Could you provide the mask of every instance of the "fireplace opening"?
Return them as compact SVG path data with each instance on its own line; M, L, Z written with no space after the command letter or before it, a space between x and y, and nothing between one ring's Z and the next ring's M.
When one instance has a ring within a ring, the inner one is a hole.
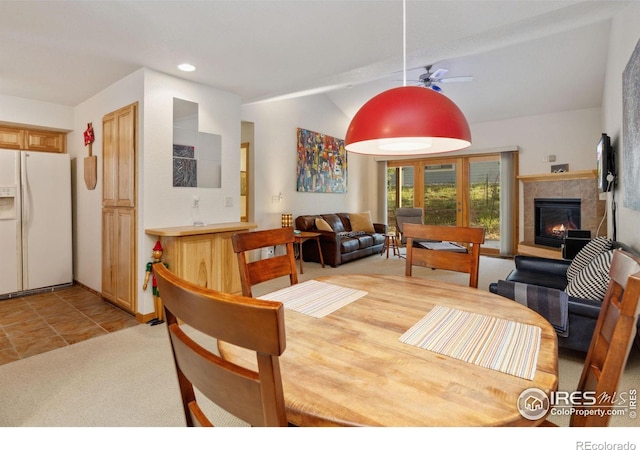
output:
M572 198L540 198L534 199L535 217L535 244L558 248L560 248L568 230L576 230L581 228L581 200Z

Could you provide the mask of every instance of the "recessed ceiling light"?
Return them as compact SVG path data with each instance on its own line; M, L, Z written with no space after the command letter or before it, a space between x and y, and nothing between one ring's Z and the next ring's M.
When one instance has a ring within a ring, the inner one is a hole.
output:
M187 63L183 63L178 66L179 69L186 72L190 72L195 70L195 66L192 65Z

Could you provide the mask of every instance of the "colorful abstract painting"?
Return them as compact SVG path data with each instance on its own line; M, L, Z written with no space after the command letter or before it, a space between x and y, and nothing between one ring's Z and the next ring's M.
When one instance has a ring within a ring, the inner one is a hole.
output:
M344 140L308 130L297 128L297 191L302 192L331 193L347 193L347 155L344 145Z

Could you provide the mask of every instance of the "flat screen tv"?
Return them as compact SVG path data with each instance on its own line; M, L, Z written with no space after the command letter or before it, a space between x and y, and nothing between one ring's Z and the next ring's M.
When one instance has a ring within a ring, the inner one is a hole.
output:
M615 170L613 150L611 146L610 139L608 135L603 132L597 146L597 177L598 187L600 192L607 192L612 189L615 178Z

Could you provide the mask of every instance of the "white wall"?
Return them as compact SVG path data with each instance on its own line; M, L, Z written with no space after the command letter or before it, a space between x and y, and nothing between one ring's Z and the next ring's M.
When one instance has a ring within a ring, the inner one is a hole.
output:
M104 115L135 102L139 103L138 108L141 112L144 107L143 97L144 71L140 70L120 80L76 107L73 129L67 136L67 148L72 160L72 179L74 222L74 273L77 281L99 292L101 291L102 215L102 138L102 120ZM98 171L96 189L88 190L84 181L84 157L88 156L88 147L84 146L83 133L88 123L92 123L95 139L92 148L92 154L97 156ZM138 147L141 148L140 136L138 136Z
M254 150L253 171L254 221L262 228L281 226L281 213L290 212L296 217L300 215L341 212L358 212L371 209L373 217L376 217L374 192L368 174L369 166L373 161L358 155L348 154L348 185L346 194L296 192L296 161L297 127L344 139L349 120L324 94L302 98L242 106L242 120L254 123ZM276 199L282 192L282 200Z
M142 291L141 286L147 262L151 261L152 249L157 239L144 233L144 229L164 227L192 225L191 207L194 195L199 198L201 218L205 224L214 223L238 222L240 215L239 199L240 145L241 128L239 96L150 70L144 68L144 108L139 117L142 134L139 176L138 275L139 279L138 310L142 313L153 312L153 300L150 290ZM220 189L173 187L173 172L172 153L173 97L198 103L199 131L222 136L222 185ZM232 206L225 206L226 197L231 198Z
M523 117L499 121L471 124L473 145L469 153L489 151L494 148L519 146L519 171L521 175L542 174L550 172L551 165L568 163L570 171L592 170L596 168L596 159L595 148L602 132L600 107L542 115ZM552 154L557 156L555 162L543 162L543 156Z
M236 95L166 75L147 69L145 77L145 101L143 129L144 135L144 147L143 164L139 171L141 184L145 187L142 192L143 219L145 228L192 225L191 208L194 195L199 197L201 215L204 223L238 222L240 215L239 201L240 186L239 182L240 162L239 154L240 142L240 98ZM172 143L173 105L173 97L197 103L199 107L199 131L222 135L222 185L221 189L205 188L173 187ZM232 207L225 206L225 197L232 197ZM152 244L147 255L151 255Z
M56 104L6 95L0 95L0 122L11 124L43 127L63 131L68 131L73 129L74 121L74 108L70 106Z
M618 161L619 186L624 185L624 175L620 168L624 166L622 151L623 146L622 127L623 120L622 115L622 74L640 37L640 4L632 1L629 6L615 17L612 22L607 65L605 89L603 101L603 123L604 129L611 137ZM635 248L640 250L640 233L638 225L640 221L640 212L624 207L622 187L617 187L615 200L617 205L617 239ZM608 209L610 213L613 196L611 192L608 196ZM608 231L612 232L611 214L609 214Z

